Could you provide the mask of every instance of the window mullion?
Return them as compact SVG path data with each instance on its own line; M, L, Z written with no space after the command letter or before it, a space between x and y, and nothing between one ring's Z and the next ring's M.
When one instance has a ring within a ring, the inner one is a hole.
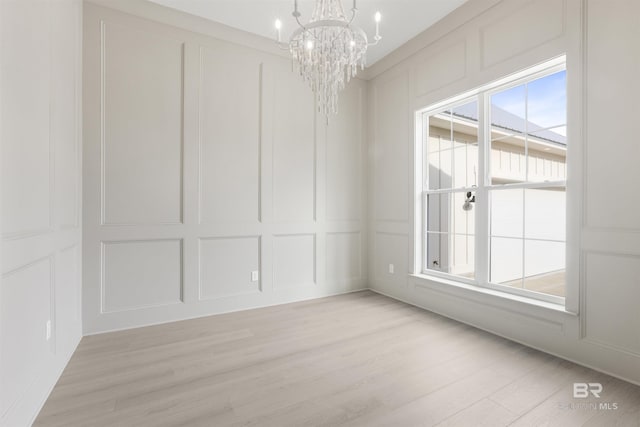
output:
M489 107L489 99L487 93L480 93L478 100L478 188L476 192L476 199L475 258L475 266L477 283L484 286L488 283L489 279L489 214L488 191L489 163L491 146L490 141Z

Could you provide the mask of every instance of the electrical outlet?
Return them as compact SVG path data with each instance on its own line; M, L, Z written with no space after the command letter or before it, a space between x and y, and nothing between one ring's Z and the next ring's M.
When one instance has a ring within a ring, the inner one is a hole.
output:
M259 272L257 271L252 271L251 274L251 281L254 282L258 281L259 279Z
M394 274L394 264L389 264L388 268L389 274Z
M51 320L47 320L46 325L46 340L49 341L51 337Z

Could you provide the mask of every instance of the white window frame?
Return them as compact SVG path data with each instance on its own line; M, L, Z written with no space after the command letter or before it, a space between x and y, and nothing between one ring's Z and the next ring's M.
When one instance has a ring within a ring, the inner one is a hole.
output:
M572 198L567 187L567 180L555 181L512 183L491 185L490 172L491 129L486 126L486 115L490 110L491 95L539 78L567 69L566 56L561 56L505 78L420 109L415 111L415 138L414 153L415 157L414 174L415 201L414 222L414 275L438 280L444 283L454 282L466 285L470 285L560 306L565 308L567 304L566 298L498 284L490 283L490 218L489 191L499 189L521 189L555 187L563 187L567 192L567 218L570 213L569 204ZM424 115L431 115L478 100L478 186L470 188L457 188L438 190L428 190L428 181L423 174L428 166L424 152L429 130L423 119ZM427 269L426 226L425 222L427 194L449 194L471 191L476 195L475 210L475 278L471 279L439 271ZM569 277L573 277L576 266L571 265L574 258L569 255L570 248L575 248L575 243L570 241L576 233L571 232L567 223L565 264L567 271L571 270L571 274L567 274L566 295L569 296ZM568 148L567 153L567 172L573 168L574 160ZM570 128L568 110L566 127ZM569 78L566 85L569 92ZM567 145L573 144L572 140Z

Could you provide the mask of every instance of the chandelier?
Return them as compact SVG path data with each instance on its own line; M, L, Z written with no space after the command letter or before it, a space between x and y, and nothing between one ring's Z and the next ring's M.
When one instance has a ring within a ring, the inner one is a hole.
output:
M375 13L376 31L373 44L368 42L367 34L360 28L352 24L357 12L356 0L353 0L350 18L345 14L341 0L316 0L314 11L308 23L303 25L300 20L301 14L298 9L298 1L294 0L294 9L292 13L299 27L293 32L288 43L283 43L281 39L282 22L278 19L275 23L278 44L284 49L289 50L296 69L304 81L308 83L315 95L318 111L326 116L337 113L338 94L352 78L357 75L358 68L364 69L366 61L367 46L376 45L381 39L379 32L380 12Z

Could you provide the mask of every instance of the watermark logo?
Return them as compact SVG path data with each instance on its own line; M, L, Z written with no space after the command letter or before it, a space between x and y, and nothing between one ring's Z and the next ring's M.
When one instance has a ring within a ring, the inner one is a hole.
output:
M600 398L600 394L603 392L603 387L601 383L573 383L573 398L587 398L591 395L596 398Z
M587 383L583 382L573 383L573 399L592 399L588 401L571 402L563 403L559 402L558 405L561 409L570 410L585 410L608 411L617 410L620 405L616 402L609 402L600 400L594 403L593 399L602 399L603 389L603 385L600 383L592 382Z

